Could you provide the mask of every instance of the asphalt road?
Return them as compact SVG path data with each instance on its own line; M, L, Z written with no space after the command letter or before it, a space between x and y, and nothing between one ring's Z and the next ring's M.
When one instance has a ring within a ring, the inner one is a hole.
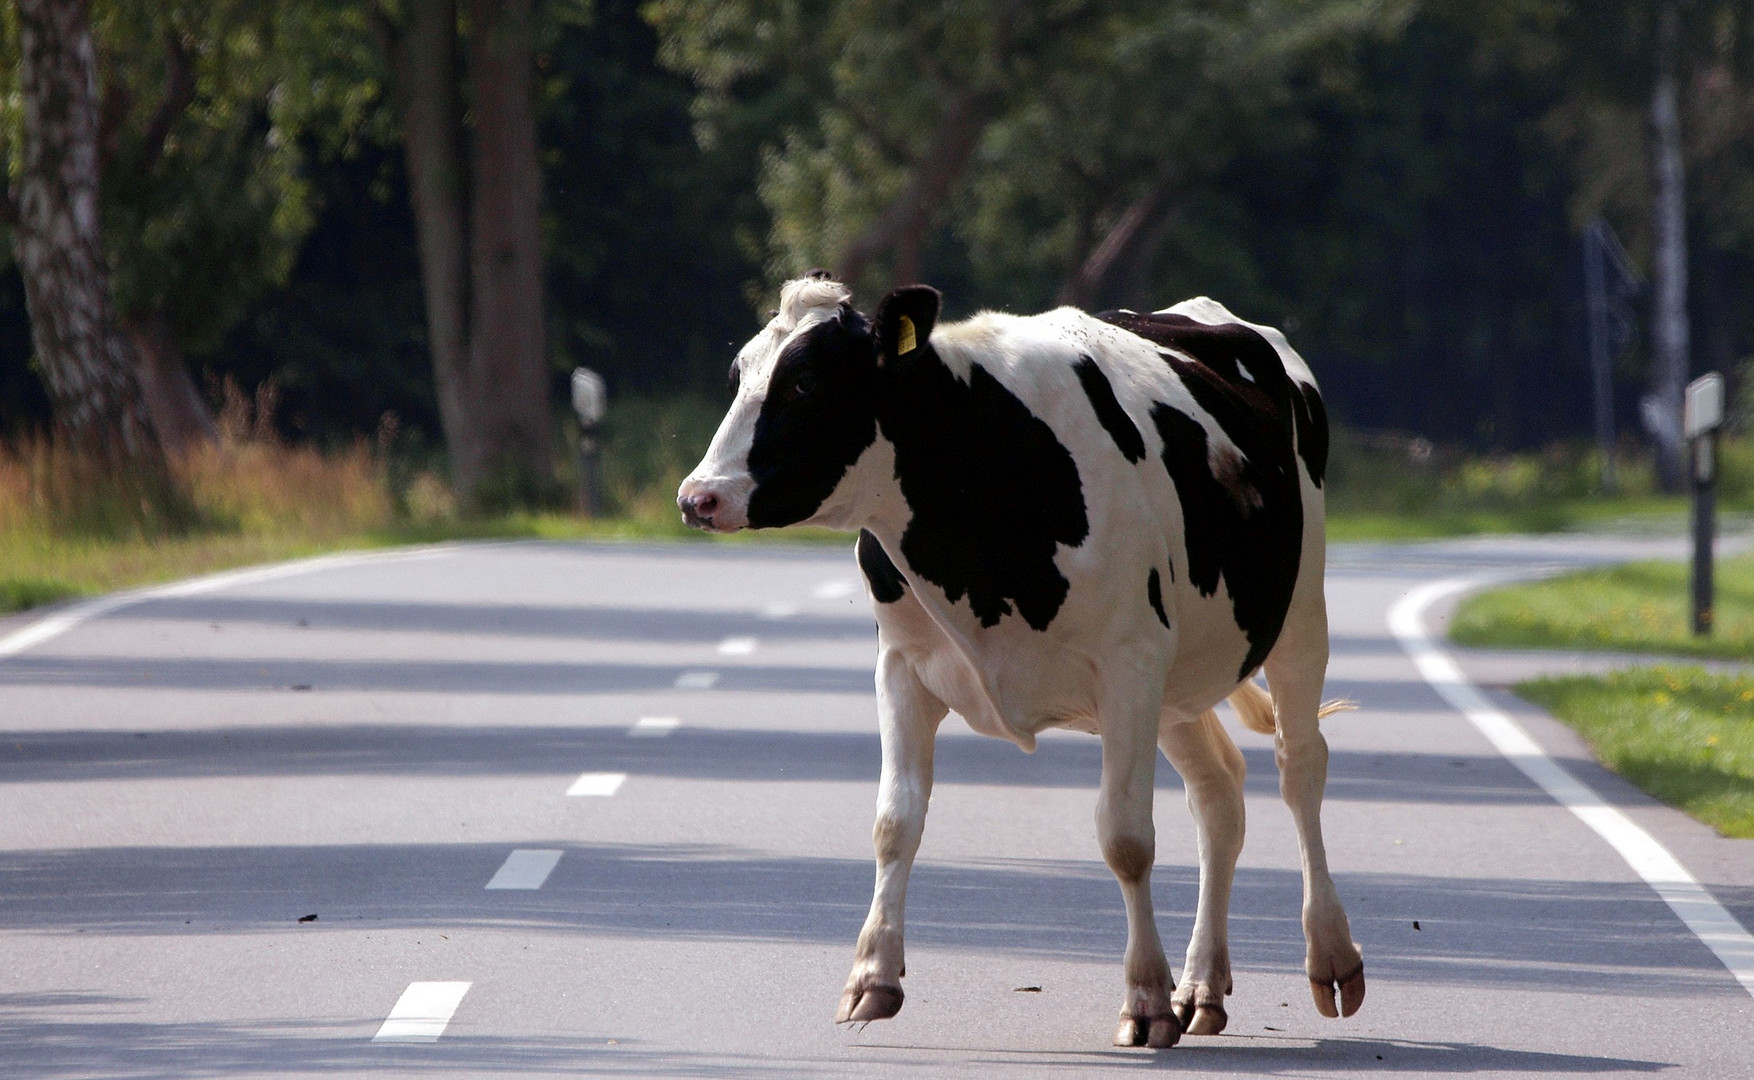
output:
M899 1018L857 1030L830 1023L871 886L869 829L879 761L871 683L874 629L849 551L720 544L670 548L530 543L468 545L308 563L1 621L0 760L0 1077L517 1076L1089 1076L1139 1071L1309 1076L1469 1074L1750 1078L1754 1068L1754 999L1608 844L1534 785L1423 679L1385 623L1387 609L1416 585L1460 574L1519 572L1681 548L1676 541L1558 539L1336 549L1328 585L1336 640L1328 691L1363 705L1324 723L1333 749L1325 821L1332 865L1366 957L1370 996L1351 1021L1322 1020L1304 988L1296 847L1266 740L1232 727L1249 760L1249 829L1231 915L1236 984L1228 1033L1159 1052L1108 1047L1121 992L1122 900L1094 844L1096 740L1055 734L1032 756L946 722L934 801L909 899L907 1003ZM1461 667L1554 758L1667 847L1744 926L1754 926L1754 842L1723 840L1598 769L1566 731L1502 691L1530 661L1475 653ZM1192 831L1173 770L1160 763L1156 900L1175 967L1191 926L1195 876Z

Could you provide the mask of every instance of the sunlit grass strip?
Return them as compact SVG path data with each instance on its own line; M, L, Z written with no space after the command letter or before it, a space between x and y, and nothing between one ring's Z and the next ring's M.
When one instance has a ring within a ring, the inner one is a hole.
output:
M1754 660L1754 556L1719 559L1716 570L1715 632L1704 638L1692 635L1689 569L1685 563L1643 562L1579 572L1538 582L1487 591L1464 600L1451 623L1450 638L1459 644L1490 647L1555 648L1648 652Z
M1584 736L1602 763L1657 799L1677 807L1731 837L1754 838L1754 678L1715 674L1696 667L1657 666L1600 676L1577 676L1534 680L1517 685L1516 693L1548 710Z

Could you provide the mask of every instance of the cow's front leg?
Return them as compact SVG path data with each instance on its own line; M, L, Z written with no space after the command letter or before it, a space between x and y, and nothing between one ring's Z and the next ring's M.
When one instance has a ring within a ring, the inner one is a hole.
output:
M1155 856L1153 801L1159 713L1163 684L1158 680L1153 688L1130 686L1121 700L1108 702L1101 715L1102 777L1097 809L1098 836L1105 859L1120 884L1128 916L1128 939L1123 963L1127 990L1114 1039L1115 1045L1163 1048L1174 1046L1183 1032L1171 999L1174 983L1155 923L1149 880Z
M873 838L876 860L874 899L856 946L854 963L838 1007L837 1022L869 1021L891 1017L900 1010L904 997L900 981L905 972L903 934L906 882L922 836L931 788L935 734L948 708L923 686L912 668L898 653L880 641L877 682L882 765Z

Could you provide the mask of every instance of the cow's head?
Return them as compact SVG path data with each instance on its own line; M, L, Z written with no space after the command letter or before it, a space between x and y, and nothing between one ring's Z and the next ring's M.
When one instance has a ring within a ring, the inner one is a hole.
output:
M914 286L891 295L880 308L876 325L852 307L850 290L821 271L783 286L779 307L766 327L741 349L730 372L735 397L702 462L680 486L678 504L688 525L716 532L783 526L812 520L825 513L825 505L877 435L880 347L891 356L896 350L893 322L907 322L909 349L915 336L929 334L937 309L937 292ZM901 306L913 311L929 300L930 316L916 312L917 322L900 317L896 300L905 294L912 302Z

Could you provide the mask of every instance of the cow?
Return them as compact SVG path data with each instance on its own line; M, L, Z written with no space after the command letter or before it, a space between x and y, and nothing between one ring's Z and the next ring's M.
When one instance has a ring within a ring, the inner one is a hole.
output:
M1229 897L1244 833L1244 760L1213 711L1227 699L1247 728L1275 736L1275 756L1301 847L1306 975L1323 1016L1353 1015L1366 994L1362 960L1328 867L1319 820L1328 751L1319 727L1328 651L1323 484L1329 437L1324 406L1308 367L1277 330L1244 322L1206 297L1153 313L1058 310L1027 317L991 312L940 326L941 294L918 284L890 291L870 318L854 308L848 287L816 271L782 286L778 311L739 352L730 373L735 397L700 464L679 486L678 505L688 525L718 533L806 524L850 531L879 626L876 685L882 761L873 837L877 882L836 1018L841 1023L891 1018L903 1006L903 904L930 797L936 729L952 709L974 730L1033 751L1039 731L1057 726L1097 734L1102 747L1097 826L1101 852L1123 890L1128 929L1117 1045L1161 1047L1225 1029L1232 982L1227 933ZM1152 792L1159 749L1183 777L1197 832L1200 878L1195 922L1180 985L1173 980L1154 921L1149 877L1155 856Z

